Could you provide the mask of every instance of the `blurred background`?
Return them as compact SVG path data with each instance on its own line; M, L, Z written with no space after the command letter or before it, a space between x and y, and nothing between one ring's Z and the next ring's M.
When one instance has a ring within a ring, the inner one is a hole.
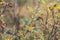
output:
M0 40L60 40L60 0L0 0Z

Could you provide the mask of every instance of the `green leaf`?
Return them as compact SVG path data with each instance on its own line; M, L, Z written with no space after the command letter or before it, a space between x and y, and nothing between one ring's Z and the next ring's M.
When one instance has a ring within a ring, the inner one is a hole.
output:
M57 32L60 32L60 28L59 29L58 27Z
M47 39L45 36L44 40L48 40L48 36Z
M41 31L37 28L34 28L33 30L34 32L38 32Z
M44 0L38 0L38 2L45 4L47 2Z
M20 19L20 22L24 24L30 24L30 19L26 18L22 19Z
M58 13L55 14L56 17L60 17L60 14Z
M48 30L44 30L44 34L49 34L49 31Z
M45 7L41 7L40 12L41 13L45 13Z
M5 35L2 35L2 40L6 40Z
M39 35L41 40L44 40L44 36L40 34L41 35Z

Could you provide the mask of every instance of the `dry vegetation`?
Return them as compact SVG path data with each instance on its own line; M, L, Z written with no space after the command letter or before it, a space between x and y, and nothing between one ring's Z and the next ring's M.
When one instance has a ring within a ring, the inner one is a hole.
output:
M19 6L16 6L12 1L12 5L11 3L12 6L8 5L1 8L0 9L0 40L60 40L60 5L59 1L55 0L48 0L50 1L44 0L27 0L27 2L23 2L22 0L19 2L21 2ZM16 2L15 3L18 5Z

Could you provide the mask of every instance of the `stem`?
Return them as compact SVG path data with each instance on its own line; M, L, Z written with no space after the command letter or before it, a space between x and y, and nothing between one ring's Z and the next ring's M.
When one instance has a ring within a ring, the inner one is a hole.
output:
M48 40L51 40L52 36L53 38L55 34L56 35L57 26L56 28L55 23L56 25L55 21L54 17L55 19L54 14L53 8L51 11L52 13L53 22L54 22L52 30L50 33L49 38L48 36Z
M48 12L47 10L47 12L45 24L47 24L48 16L49 15Z
M14 24L16 29L15 30L15 34L17 34L19 30L19 23L20 25L19 20L19 14L18 16L16 10L17 12L17 0L14 0Z

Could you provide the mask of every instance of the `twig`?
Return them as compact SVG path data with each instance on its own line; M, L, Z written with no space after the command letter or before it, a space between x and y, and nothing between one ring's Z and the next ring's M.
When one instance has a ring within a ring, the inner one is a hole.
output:
M48 40L51 40L52 36L53 38L55 34L56 35L57 26L56 28L55 23L56 25L55 21L54 17L55 19L54 14L53 8L52 10L51 8L52 16L54 23L52 27L53 27L52 30L49 35Z

